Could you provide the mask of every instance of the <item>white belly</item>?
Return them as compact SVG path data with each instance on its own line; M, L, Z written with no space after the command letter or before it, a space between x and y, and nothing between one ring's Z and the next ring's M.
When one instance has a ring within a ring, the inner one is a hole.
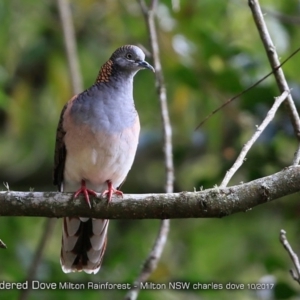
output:
M67 153L66 158L64 174L64 191L76 191L80 186L81 180L85 180L87 187L98 192L104 191L107 187L106 181L110 180L116 189L125 179L132 165L137 148L139 132L139 122L138 118L133 128L125 129L122 133L106 134L100 132L95 134L87 130L75 128L71 131L67 131L65 137L65 141Z

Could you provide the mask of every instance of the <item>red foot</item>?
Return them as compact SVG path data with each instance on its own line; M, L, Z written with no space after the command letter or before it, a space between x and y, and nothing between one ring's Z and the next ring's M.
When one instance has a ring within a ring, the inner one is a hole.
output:
M103 196L107 195L108 201L109 204L111 202L111 198L113 194L115 194L119 195L123 197L123 192L118 190L114 188L110 180L107 180L108 189L103 192L102 195Z
M78 197L79 194L83 194L87 203L91 209L91 206L89 198L89 194L95 196L97 196L96 192L92 190L86 188L86 185L85 180L82 180L81 183L81 188L76 191L73 197L74 199Z

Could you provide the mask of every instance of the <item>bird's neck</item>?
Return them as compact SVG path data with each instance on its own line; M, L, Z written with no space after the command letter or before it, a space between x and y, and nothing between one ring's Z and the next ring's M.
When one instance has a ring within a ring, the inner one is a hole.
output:
M109 82L113 72L114 72L113 63L111 60L108 60L101 68L95 82L96 84L98 83Z
M114 63L110 60L108 60L101 68L96 79L95 83L108 83L112 81L127 81L132 82L134 76L136 72L129 71L121 70L115 67Z
M119 94L123 94L125 90L128 96L132 96L133 94L133 80L135 73L131 72L122 71L116 68L111 60L108 60L101 68L95 82L95 86L98 86L101 90L109 88L110 89L114 91L114 93Z

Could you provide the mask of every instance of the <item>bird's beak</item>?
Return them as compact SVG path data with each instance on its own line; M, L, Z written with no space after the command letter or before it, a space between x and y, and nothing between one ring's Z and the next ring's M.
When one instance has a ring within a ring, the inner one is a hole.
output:
M155 68L154 70L153 66L151 66L148 62L144 61L139 61L137 62L140 67L152 70L154 72L155 72Z

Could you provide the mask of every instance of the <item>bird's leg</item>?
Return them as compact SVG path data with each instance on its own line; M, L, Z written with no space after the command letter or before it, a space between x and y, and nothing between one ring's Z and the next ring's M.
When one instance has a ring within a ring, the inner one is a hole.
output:
M114 188L111 181L109 180L106 181L108 188L108 189L103 192L102 195L103 196L107 195L108 203L111 202L111 198L113 194L117 194L118 195L123 196L123 192L118 190Z
M83 194L86 201L90 208L91 208L91 206L89 198L89 194L93 196L97 196L96 192L92 190L86 188L86 184L84 179L83 181L82 179L81 184L80 190L79 188L75 193L73 197L74 199L78 197L79 194Z

